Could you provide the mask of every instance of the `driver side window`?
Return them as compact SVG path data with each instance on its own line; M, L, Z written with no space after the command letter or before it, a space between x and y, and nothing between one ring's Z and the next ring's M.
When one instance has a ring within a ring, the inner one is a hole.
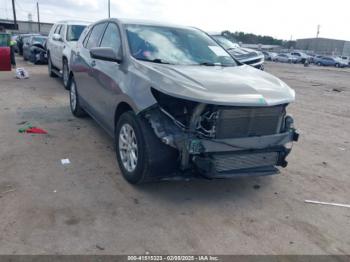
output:
M109 47L113 49L116 53L120 51L121 49L121 42L120 35L118 27L115 23L109 23L106 29L101 42L100 47Z

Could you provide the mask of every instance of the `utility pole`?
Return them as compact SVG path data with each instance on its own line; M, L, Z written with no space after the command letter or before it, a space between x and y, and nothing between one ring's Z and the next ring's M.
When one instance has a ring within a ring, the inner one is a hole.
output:
M41 30L40 25L40 16L39 7L39 3L37 0L37 12L38 26L38 31L40 34L40 28Z
M317 33L316 38L319 38L320 31L320 27L322 26L318 25L317 28Z
M16 1L12 0L13 15L14 21L14 25L16 29L17 27L17 20L16 15L15 2Z
M110 18L110 0L108 0L108 18Z

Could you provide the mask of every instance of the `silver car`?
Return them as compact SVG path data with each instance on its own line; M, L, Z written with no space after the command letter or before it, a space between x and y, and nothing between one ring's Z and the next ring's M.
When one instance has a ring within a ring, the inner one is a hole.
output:
M209 178L224 178L241 176L268 175L278 173L276 166L287 167L286 157L291 150L292 142L297 140L298 136L293 125L293 120L286 112L287 105L295 100L295 92L282 81L269 74L246 65L238 65L232 57L206 33L193 28L130 20L109 19L100 21L86 28L72 52L70 79L70 105L73 115L80 117L89 114L114 138L117 158L120 168L125 179L131 183L139 183L163 179L198 176Z
M254 67L259 69L264 70L264 66L265 58L264 54L262 52L247 48L242 48L239 44L231 42L230 40L225 37L221 35L212 35L213 38L224 48L236 59L240 62Z

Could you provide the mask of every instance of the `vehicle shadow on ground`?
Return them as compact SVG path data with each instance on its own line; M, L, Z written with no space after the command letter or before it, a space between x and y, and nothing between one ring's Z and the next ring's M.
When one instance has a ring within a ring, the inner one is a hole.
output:
M148 197L161 199L168 202L175 203L186 201L194 201L199 203L203 203L232 200L256 198L259 194L259 192L264 187L268 187L272 182L273 176L269 176L267 177L253 177L209 180L205 179L192 179L188 181L166 181L146 184L134 187L141 195L147 195Z

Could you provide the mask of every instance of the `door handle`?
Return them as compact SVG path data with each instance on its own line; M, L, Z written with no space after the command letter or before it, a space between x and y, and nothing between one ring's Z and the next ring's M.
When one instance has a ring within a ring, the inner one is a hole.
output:
M96 61L94 60L92 60L90 64L92 68L93 67L96 66Z

